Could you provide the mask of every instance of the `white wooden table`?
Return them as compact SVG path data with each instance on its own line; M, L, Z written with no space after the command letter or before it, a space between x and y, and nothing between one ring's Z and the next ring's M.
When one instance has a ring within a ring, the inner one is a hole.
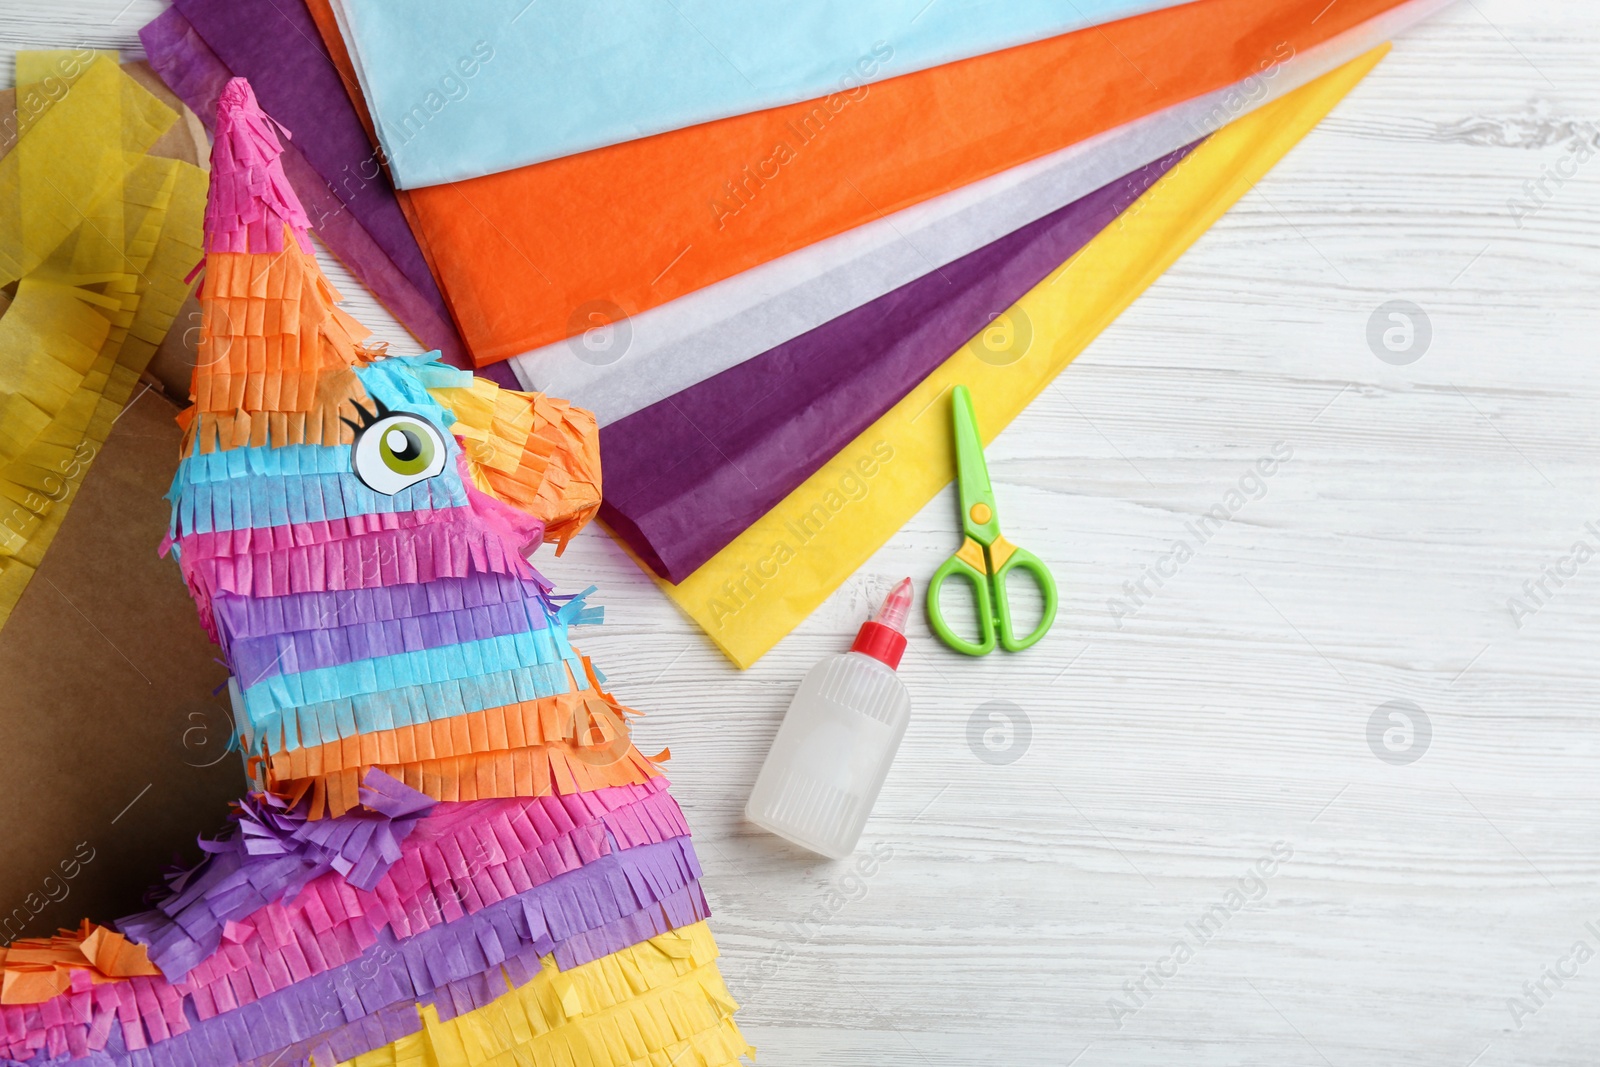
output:
M1600 454L1600 163L1575 161L1600 153L1600 7L1584 0L1467 0L1404 39L1370 78L1130 310L988 452L1010 537L1050 560L1064 592L1056 629L1035 652L970 661L938 646L918 614L904 671L916 715L861 850L887 856L866 875L795 852L741 822L741 806L799 675L837 649L895 578L925 579L954 546L953 499L935 500L809 621L750 672L735 672L598 531L546 570L565 587L600 584L609 622L586 643L626 701L647 711L640 746L672 745L672 776L696 833L728 978L763 1064L1429 1064L1594 1064L1600 1046L1600 792L1600 665ZM161 0L8 0L0 14L0 51L84 42L137 52L136 29L160 11ZM1181 567L1168 553L1276 445L1293 456ZM1367 337L1376 310L1398 299L1423 309L1432 340L1412 363L1382 346L1406 347L1405 320L1379 319L1378 358ZM356 314L403 348L410 343L354 284L335 276ZM1124 588L1142 580L1151 594L1135 607Z

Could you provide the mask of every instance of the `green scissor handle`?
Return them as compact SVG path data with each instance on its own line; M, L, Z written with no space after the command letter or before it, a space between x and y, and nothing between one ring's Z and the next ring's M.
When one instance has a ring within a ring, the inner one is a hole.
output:
M1000 644L1006 651L1017 652L1030 647L1039 641L1052 626L1058 608L1058 591L1052 575L1041 559L1025 549L1013 548L1011 555L999 568L993 578L994 613L998 622ZM1043 600L1042 617L1033 631L1019 640L1013 633L1006 581L1012 570L1021 570L1030 573L1036 581Z
M1007 545L1011 553L993 576L973 565L965 556L983 550L974 542L969 542L960 553L948 559L932 576L926 598L930 626L950 648L971 656L983 656L993 651L997 643L1008 652L1023 651L1041 640L1053 624L1058 606L1058 591L1052 575L1042 560L1027 550ZM978 621L979 641L971 641L954 632L942 614L941 594L943 583L954 575L967 580L973 588ZM1012 570L1026 571L1034 578L1043 599L1042 617L1033 630L1019 639L1014 631L1006 582Z
M988 573L976 568L959 554L949 558L933 575L925 598L931 627L941 639L952 649L970 656L983 656L994 650L996 643L996 627ZM973 588L977 613L980 640L976 642L969 641L954 632L943 618L940 597L943 584L953 575L958 575L968 580Z

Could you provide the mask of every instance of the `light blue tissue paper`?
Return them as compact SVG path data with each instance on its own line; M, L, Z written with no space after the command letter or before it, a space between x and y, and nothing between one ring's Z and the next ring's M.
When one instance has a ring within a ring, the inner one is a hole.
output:
M787 3L756 3L728 0L431 0L332 0L397 186L415 188L485 175L726 117L840 93L857 100L872 82L1180 4L1188 0L791 0Z

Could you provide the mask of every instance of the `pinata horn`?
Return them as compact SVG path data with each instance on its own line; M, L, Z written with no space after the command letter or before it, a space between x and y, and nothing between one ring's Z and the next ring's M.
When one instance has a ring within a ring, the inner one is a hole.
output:
M284 150L276 128L260 106L247 79L235 77L228 82L219 97L212 159L212 177L205 221L206 252L278 252L284 248L285 226L291 231L302 252L311 253L308 216L284 173L281 157Z
M255 444L334 444L351 439L336 412L345 401L361 394L349 370L363 359L356 345L371 332L336 306L339 296L318 268L310 238L310 221L284 170L282 131L263 111L247 79L231 78L219 96L205 224L206 269L201 291L202 321L193 386L196 442L202 451Z

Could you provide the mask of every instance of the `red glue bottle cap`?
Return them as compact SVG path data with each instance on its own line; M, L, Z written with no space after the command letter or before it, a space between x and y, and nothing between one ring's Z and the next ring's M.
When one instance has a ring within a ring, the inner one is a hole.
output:
M881 661L893 669L897 668L907 644L904 627L910 611L913 597L913 587L910 578L904 578L890 593L873 619L863 624L852 645L851 651L863 653Z

